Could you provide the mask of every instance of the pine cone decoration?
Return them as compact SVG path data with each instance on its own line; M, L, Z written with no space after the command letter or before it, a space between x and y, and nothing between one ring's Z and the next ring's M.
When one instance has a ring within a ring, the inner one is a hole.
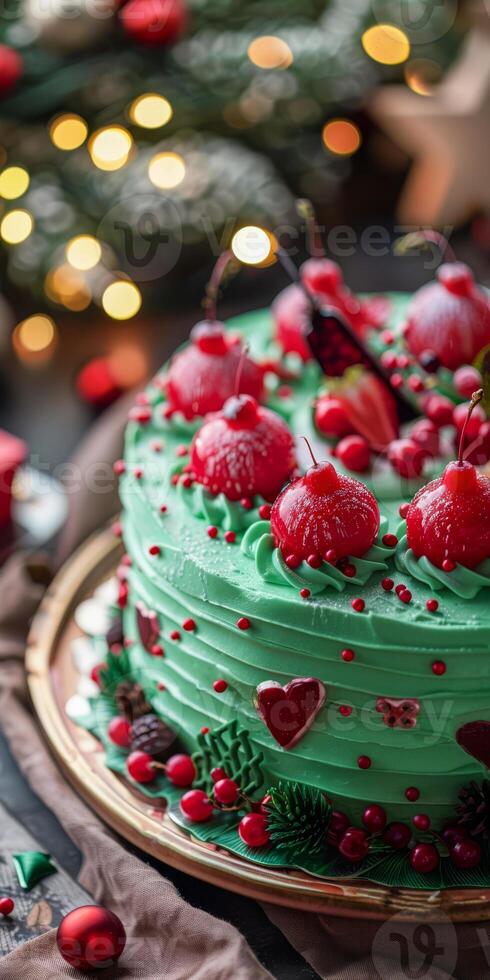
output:
M289 782L279 784L269 790L269 799L266 806L268 816L267 823L272 842L280 849L286 849L298 856L306 853L317 854L325 850L327 843L327 832L332 810L331 804L320 791L304 785Z
M124 716L131 722L141 717L151 713L151 707L146 700L143 689L140 684L129 681L124 681L117 685L115 696L115 700L120 714Z
M473 781L467 786L463 787L458 796L460 803L456 809L458 816L457 822L473 837L490 838L490 780L483 780L481 784Z
M132 735L131 750L146 752L158 761L164 761L168 756L168 752L176 737L174 732L156 715L151 712L134 720L132 727Z

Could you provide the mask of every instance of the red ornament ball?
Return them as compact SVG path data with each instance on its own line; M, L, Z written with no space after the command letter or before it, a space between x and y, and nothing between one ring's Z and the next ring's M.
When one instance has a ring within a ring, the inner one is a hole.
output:
M252 396L243 394L227 400L222 411L211 417L194 436L191 448L191 469L196 480L213 494L224 493L227 498L234 501L259 495L268 500L273 501L283 485L292 475L296 467L296 461L293 437L286 423L274 412L261 406Z
M437 849L433 844L425 843L419 843L410 851L410 862L412 867L417 873L428 874L435 870L439 864L439 854Z
M433 613L437 612L438 608L439 608L439 604L438 600L434 599L429 599L426 603L426 607L428 612Z
M120 18L126 33L138 43L158 46L175 42L185 30L188 22L188 13L186 5L182 0L130 0L120 11Z
M238 831L241 839L245 844L251 848L260 848L266 846L270 840L270 836L267 827L267 816L261 813L249 813L242 818L239 824Z
M224 323L204 321L195 326L191 334L191 343L174 356L165 380L165 388L171 411L179 411L188 419L220 411L226 401L235 394L238 378L239 392L260 400L263 393L263 373L253 360L245 354L239 340L225 330Z
M0 96L5 96L13 90L22 76L23 72L23 60L17 51L6 45L0 45Z
M232 806L237 800L239 793L239 788L234 780L226 777L215 782L213 793L216 802L225 806Z
M115 966L125 947L126 935L124 927L120 919L109 910L96 906L83 906L68 913L62 920L58 928L56 939L59 952L68 964L78 970L91 971Z
M385 810L379 804L372 804L367 807L362 816L362 821L369 833L378 833L384 830L387 818Z
M464 839L454 844L450 851L450 857L453 864L457 867L463 869L471 869L476 867L480 864L482 855L481 847L476 840Z
M8 916L14 911L15 905L14 901L8 897L0 897L0 915L4 916Z
M207 822L213 816L213 805L211 801L203 790L195 789L187 792L180 800L180 809L190 822L199 823Z
M369 844L367 834L361 829L350 827L339 841L338 849L341 855L348 861L352 863L357 863L363 860L367 856L369 849Z
M149 754L142 751L135 751L131 753L126 761L127 770L132 779L139 783L145 784L151 782L156 778L157 772L153 764L153 759Z
M395 849L400 850L406 848L410 842L412 835L411 829L407 824L400 822L392 822L387 827L384 833L383 838L385 842Z
M182 788L191 786L196 776L196 769L193 760L189 755L183 754L176 754L168 759L165 769L166 775L172 784Z
M110 720L108 727L107 732L109 738L114 744L124 748L129 747L131 740L131 724L127 719L121 716L118 716Z

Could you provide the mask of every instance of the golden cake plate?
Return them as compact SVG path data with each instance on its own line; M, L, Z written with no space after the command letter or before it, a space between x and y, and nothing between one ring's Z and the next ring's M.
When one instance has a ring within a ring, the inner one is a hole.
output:
M149 800L105 766L101 745L92 735L72 722L65 711L65 703L77 691L78 677L70 651L71 641L81 634L74 620L74 613L78 605L115 571L121 548L110 530L103 530L91 538L60 571L47 593L34 620L29 638L26 659L29 689L37 716L53 753L66 776L83 798L111 828L140 848L165 863L212 884L257 900L319 913L370 919L386 919L396 914L407 919L436 921L448 916L455 922L486 920L490 917L490 889L454 889L435 892L385 887L359 880L346 881L321 879L304 872L293 870L281 871L252 864L214 845L197 841L177 827L154 800Z

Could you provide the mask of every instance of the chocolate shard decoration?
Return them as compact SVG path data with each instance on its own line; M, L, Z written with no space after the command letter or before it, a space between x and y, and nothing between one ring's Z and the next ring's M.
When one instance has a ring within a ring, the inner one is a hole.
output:
M290 749L299 741L311 726L326 701L326 690L322 682L315 678L295 678L284 686L274 681L265 681L258 686L256 694L256 709L275 741L285 749Z
M146 609L140 601L136 607L136 615L138 632L143 646L147 652L151 652L153 646L157 643L160 633L160 626L157 614L154 611Z

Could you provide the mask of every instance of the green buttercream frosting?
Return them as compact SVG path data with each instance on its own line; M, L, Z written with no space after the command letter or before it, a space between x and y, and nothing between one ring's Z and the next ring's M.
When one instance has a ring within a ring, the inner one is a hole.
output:
M425 556L417 558L412 550L408 546L406 534L400 541L395 556L396 565L399 570L426 584L436 591L447 589L456 595L464 599L472 599L477 596L481 589L490 588L490 559L486 559L474 569L469 569L458 563L452 572L447 572L436 566Z
M258 520L258 503L248 511L237 501L231 501L222 492L214 496L200 484L195 482L188 489L179 482L177 492L180 499L188 509L192 515L226 531L231 530L238 532L243 530Z

